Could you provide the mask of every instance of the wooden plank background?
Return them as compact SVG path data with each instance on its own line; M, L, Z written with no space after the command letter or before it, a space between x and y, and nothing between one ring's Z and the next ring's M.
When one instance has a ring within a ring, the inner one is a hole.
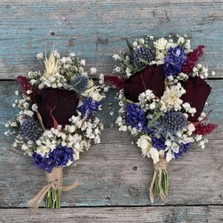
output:
M63 0L0 0L0 7L0 222L73 222L78 223L99 222L141 222L178 223L189 222L198 223L202 222L216 223L223 222L223 143L222 139L223 131L223 118L222 114L223 102L223 52L223 1L203 0L156 0L102 0L73 1ZM210 118L220 126L210 138L207 148L203 150L193 147L189 153L179 160L171 162L169 169L170 173L170 195L166 205L158 201L152 206L148 199L148 189L152 174L152 161L142 157L139 149L131 143L132 139L127 133L119 133L114 123L116 116L117 102L114 98L116 92L112 90L108 96L108 100L103 104L104 110L100 115L106 127L102 135L102 144L92 147L89 151L82 154L81 159L76 164L65 170L64 183L69 184L76 180L82 181L83 185L76 189L63 194L62 210L49 210L41 208L38 213L34 213L28 209L26 202L42 188L45 184L44 172L34 167L32 160L23 156L21 152L11 147L12 139L3 136L5 121L16 113L10 108L14 98L14 92L18 87L15 81L16 76L41 67L35 60L35 54L39 52L50 51L54 48L59 50L63 55L72 51L86 60L88 66L96 66L100 72L111 73L113 65L111 56L119 50L125 47L125 38L133 40L137 37L147 35L164 36L172 33L188 34L191 38L194 48L199 44L205 44L205 55L203 59L210 69L216 71L216 76L210 78L209 82L213 90L206 111L213 109ZM111 110L115 112L112 117L107 115Z

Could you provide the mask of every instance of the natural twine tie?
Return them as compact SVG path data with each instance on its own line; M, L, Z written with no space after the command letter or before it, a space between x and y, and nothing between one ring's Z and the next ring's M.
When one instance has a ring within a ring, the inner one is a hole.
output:
M63 167L54 167L51 173L46 173L47 180L48 184L42 188L38 194L30 200L28 202L28 206L33 208L37 210L40 205L40 204L49 190L52 188L57 190L68 191L74 189L81 184L80 182L76 182L69 186L62 186L63 178Z
M156 178L158 177L158 187L160 192L159 193L160 197L164 203L167 199L166 193L165 195L163 188L162 187L162 175L163 171L167 171L168 165L168 163L165 158L160 158L160 160L156 163L154 165L154 171L152 181L150 186L149 193L151 203L154 203L154 186Z

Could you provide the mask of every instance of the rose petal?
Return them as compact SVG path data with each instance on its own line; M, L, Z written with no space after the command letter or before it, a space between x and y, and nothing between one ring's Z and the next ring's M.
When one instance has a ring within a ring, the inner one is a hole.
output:
M165 80L163 65L158 66L154 65L153 66L149 66L147 67L143 70L135 74L125 81L124 86L124 93L126 98L134 102L137 102L139 94L147 90L148 89L152 90L156 96L160 97L163 95L164 89L164 78Z
M182 100L185 102L188 102L191 106L196 108L196 112L193 117L189 117L189 119L188 120L192 122L196 122L204 108L206 101L211 91L211 87L205 81L199 77L189 78L188 80L183 86L186 91L186 93L182 96Z
M79 100L76 95L75 92L66 90L49 88L45 88L45 89L40 90L36 98L36 102L38 106L38 110L42 117L45 128L49 128L54 127L53 119L52 116L55 118L58 124L63 126L63 127L67 124L69 124L69 119L71 116L76 114L76 110L78 103Z

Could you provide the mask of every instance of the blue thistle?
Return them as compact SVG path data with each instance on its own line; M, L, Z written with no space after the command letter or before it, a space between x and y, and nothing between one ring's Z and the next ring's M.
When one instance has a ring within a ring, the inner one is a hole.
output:
M127 112L127 122L133 127L134 127L139 130L144 129L144 131L147 127L147 124L148 120L147 120L145 111L141 109L139 105L135 104L127 104L126 110Z
M35 152L33 153L33 157L35 165L40 168L43 169L48 172L51 172L54 167L61 166L66 167L67 163L70 161L74 161L74 153L73 149L65 146L58 145L54 150L50 152L48 157L44 156L42 156L39 154Z
M161 117L159 121L159 125L165 128L167 132L174 134L178 131L182 130L187 124L187 118L181 112L173 110L169 110L171 111L166 112L163 117Z
M34 118L30 117L28 118L27 118L23 120L19 130L21 134L26 140L30 140L35 142L35 141L39 139L42 134L42 131L38 122Z
M72 90L76 90L75 91L80 93L85 91L87 88L89 81L89 79L87 75L79 75L77 76L72 79L71 79L69 88Z
M152 61L153 59L154 61L155 56L151 49L149 48L141 47L137 49L134 52L133 59L134 57L134 64L138 67L142 67L146 65L148 64L146 64L142 61L140 59L147 61L148 63Z

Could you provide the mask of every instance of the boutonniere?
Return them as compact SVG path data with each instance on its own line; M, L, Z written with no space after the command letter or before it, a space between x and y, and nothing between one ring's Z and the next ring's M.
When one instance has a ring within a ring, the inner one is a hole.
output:
M98 111L101 109L101 101L105 96L106 89L103 82L103 75L100 75L99 84L95 84L88 74L96 74L97 70L92 67L89 72L85 71L85 60L78 58L74 53L70 53L69 56L61 58L59 52L55 51L45 58L42 53L37 54L37 58L44 66L43 71L28 72L27 76L18 76L17 80L21 87L21 91L15 91L17 98L12 106L19 112L15 119L7 122L5 126L9 128L5 135L15 135L15 140L13 146L20 148L24 153L32 158L36 167L43 169L47 174L47 185L32 199L28 203L29 206L38 208L42 200L46 197L46 207L51 208L59 208L61 204L61 191L67 191L76 188L80 183L76 182L69 186L63 186L62 182L63 178L63 168L66 167L80 159L80 153L90 148L93 143L100 143L100 134L104 127L97 116Z
M190 150L191 146L195 143L203 149L208 141L206 135L210 133L218 126L209 122L208 115L204 111L204 107L208 97L211 92L211 88L205 80L209 74L208 67L198 62L203 53L204 46L201 45L194 49L191 48L190 38L177 35L169 38L159 38L157 39L152 36L136 39L132 44L127 40L128 51L122 51L112 57L117 61L114 70L115 76L107 76L105 79L120 89L118 97L120 106L119 115L117 122L120 131L129 131L136 139L136 144L141 150L143 156L152 158L154 165L154 173L150 187L150 199L153 204L155 195L160 196L164 203L167 198L169 186L168 169L168 165L171 160L179 158Z

